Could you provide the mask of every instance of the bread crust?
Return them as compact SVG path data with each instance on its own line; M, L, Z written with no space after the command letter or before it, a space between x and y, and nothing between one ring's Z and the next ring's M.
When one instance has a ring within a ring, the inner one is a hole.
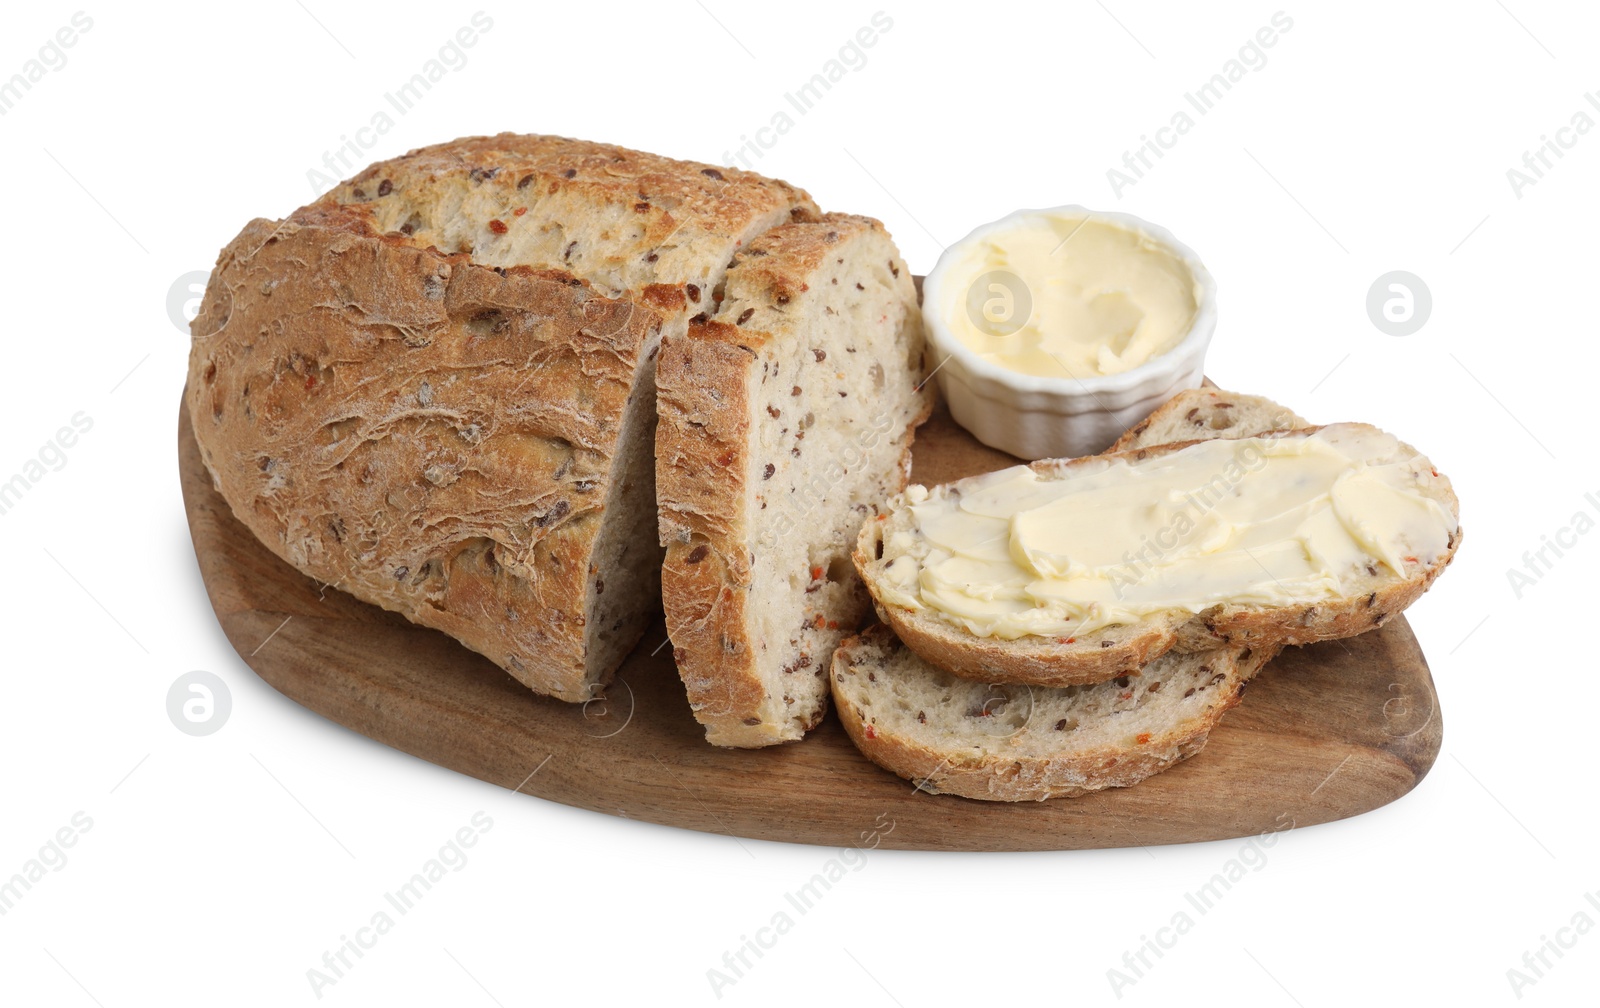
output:
M710 308L711 291L704 286L709 273L720 273L739 244L780 222L816 219L821 213L805 191L786 182L739 169L679 160L608 144L555 136L504 133L469 137L416 149L399 157L375 163L322 198L318 204L366 207L380 232L412 226L407 238L452 252L469 251L476 262L506 266L510 257L568 270L615 297L654 284L698 288L688 296L694 312Z
M311 214L325 224L253 222L222 252L194 326L188 389L190 414L203 459L236 515L276 554L318 580L448 633L494 660L536 690L571 700L587 699L593 685L585 679L582 579L599 529L620 413L640 355L659 327L661 317L639 305L604 297L579 280L553 271L496 270L371 234L359 215ZM581 383L590 390L581 409L566 390Z
M1201 716L1176 724L1133 747L1106 746L1048 757L1025 754L981 753L969 747L934 747L885 728L860 707L843 684L853 662L871 662L872 651L895 647L895 636L881 623L846 641L836 650L830 677L838 717L855 746L873 762L917 784L919 791L993 801L1041 801L1052 798L1075 797L1107 788L1132 786L1202 751L1211 730L1240 700L1245 683L1277 653L1272 647L1245 655L1242 648L1225 647L1215 650L1215 664L1225 675Z
M750 559L743 545L747 537L746 475L750 464L748 375L757 356L741 339L760 339L761 333L746 334L722 322L693 322L688 337L665 344L658 370L657 482L666 557L662 569L663 602L675 661L698 719L708 727L708 741L723 745L763 745L777 740L777 725L763 724L754 714L766 697L745 632L752 580Z
M1406 577L1366 594L1325 602L1273 607L1219 605L1193 615L1179 611L1152 617L1135 624L1107 627L1079 638L1025 637L1010 641L976 636L940 618L883 601L879 549L887 522L881 519L864 525L852 557L871 591L878 614L912 650L929 663L964 678L1055 687L1095 683L1128 674L1175 648L1188 653L1231 644L1270 648L1350 637L1379 626L1417 600L1452 560L1462 535L1459 524L1442 557ZM1105 460L1138 460L1180 450L1200 442L1186 441L1071 460L1043 460L1030 466L1045 475L1104 465ZM1447 478L1440 476L1431 489L1440 502L1459 520L1459 503ZM1270 438L1306 436L1324 427L1262 432L1258 436ZM1402 442L1401 450L1421 456Z

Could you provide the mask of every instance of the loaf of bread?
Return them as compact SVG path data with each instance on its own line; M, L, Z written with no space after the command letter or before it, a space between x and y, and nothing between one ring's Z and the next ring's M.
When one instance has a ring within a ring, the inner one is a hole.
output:
M1277 604L1232 597L1194 606L1178 603L1131 621L1105 623L1077 633L1070 622L1061 632L1023 634L1010 638L975 632L970 623L921 601L922 557L933 548L921 531L913 509L924 500L960 505L963 495L979 494L994 473L930 489L913 487L892 501L887 516L863 526L853 558L873 594L879 616L928 663L966 678L1050 686L1094 683L1131 673L1170 650L1201 651L1229 643L1262 649L1350 636L1377 627L1420 596L1450 561L1460 540L1458 503L1449 482L1417 450L1366 424L1340 424L1326 427L1263 433L1259 439L1335 439L1379 452L1368 464L1392 469L1422 498L1434 502L1445 519L1438 550L1404 558L1400 571L1372 557L1363 567L1339 571L1338 594ZM1119 473L1185 451L1198 451L1205 443L1193 441L1071 460L1044 460L1027 467L1043 482L1088 478L1103 472ZM1247 492L1226 486L1221 496Z
M1061 688L986 683L952 675L922 660L880 624L839 646L832 662L832 686L839 717L853 743L871 760L917 784L919 790L984 800L1021 801L1077 796L1107 788L1131 786L1198 753L1223 715L1238 703L1244 685L1277 651L1227 646L1202 652L1168 653L1129 675L1101 683Z
M577 702L595 695L658 611L660 563L652 461L655 421L654 371L660 340L682 337L692 317L709 312L734 253L774 226L816 218L818 210L804 191L754 174L562 138L504 134L458 140L374 165L282 222L254 221L222 252L194 324L187 399L197 441L218 488L240 520L278 556L320 581L453 635L539 692Z
M881 224L865 217L829 214L817 221L776 227L743 247L728 272L718 312L663 343L658 374L657 484L665 559L662 597L677 666L695 713L714 745L754 747L798 739L824 717L828 693L827 669L837 642L856 629L870 605L849 557L859 525L907 483L913 432L930 411L929 393L918 388L923 375L920 318L911 275Z

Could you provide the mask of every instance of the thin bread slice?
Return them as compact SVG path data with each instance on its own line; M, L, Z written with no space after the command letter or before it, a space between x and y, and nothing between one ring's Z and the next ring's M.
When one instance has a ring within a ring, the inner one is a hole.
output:
M1416 450L1369 425L1342 424L1258 434L1263 441L1309 438L1366 440L1374 455L1371 463L1394 467L1420 496L1436 503L1445 520L1442 549L1427 555L1406 555L1398 571L1377 560L1339 571L1336 594L1278 604L1259 604L1229 597L1199 608L1173 606L1123 622L1101 623L1086 619L1046 633L1030 633L1010 639L981 633L922 601L918 552L930 549L912 509L922 500L958 501L963 493L979 493L986 482L1029 467L1044 482L1089 476L1117 466L1134 466L1203 445L1194 441L1071 460L1047 460L929 489L913 486L892 501L885 516L862 527L854 557L883 620L922 658L955 674L979 680L1061 686L1099 682L1132 672L1170 650L1200 651L1231 643L1259 648L1347 637L1377 627L1419 597L1451 560L1461 538L1458 503L1449 482ZM1128 566L1130 584L1143 576L1137 563ZM1241 440L1240 453L1263 446Z
M1022 801L1077 796L1107 788L1131 786L1198 753L1223 715L1239 702L1244 683L1276 653L1276 648L1223 647L1201 652L1167 654L1128 676L1099 684L1054 688L986 683L951 675L923 661L880 623L836 649L830 678L838 715L853 743L873 762L917 784L919 790L993 801Z
M1107 450L1107 454L1162 444L1222 438L1245 438L1270 430L1288 430L1312 426L1287 407L1265 397L1241 394L1215 388L1200 388L1180 392L1120 437Z
M907 483L913 432L930 410L929 392L917 387L922 375L922 338L912 277L882 225L868 218L830 213L819 221L778 226L745 246L729 269L716 318L695 320L687 337L665 340L658 369L657 491L666 557L662 570L663 600L675 660L695 713L713 745L757 747L798 739L824 717L828 693L826 671L836 643L857 628L870 604L848 557L857 529Z

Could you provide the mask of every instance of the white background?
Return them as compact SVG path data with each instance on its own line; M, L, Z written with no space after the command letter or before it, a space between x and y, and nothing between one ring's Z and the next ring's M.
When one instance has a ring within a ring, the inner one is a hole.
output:
M1166 225L1204 257L1221 285L1221 318L1208 369L1225 386L1274 396L1315 421L1370 420L1418 445L1456 482L1468 535L1455 566L1409 614L1442 694L1446 744L1434 770L1408 798L1352 821L1293 831L1119 999L1127 1004L1513 1003L1508 971L1582 911L1599 922L1591 731L1600 689L1589 644L1600 535L1587 535L1519 598L1506 573L1600 498L1590 423L1596 339L1594 235L1600 132L1563 134L1573 147L1519 197L1506 173L1587 105L1600 29L1595 10L1526 0L1477 0L1420 11L1392 3L1284 7L1293 29L1137 183L1116 195L1106 175L1271 19L1277 4L1137 6L1127 0L1025 6L989 1L952 16L887 1L745 8L729 0L664 0L651 4L501 4L466 60L363 154L363 162L460 135L506 130L574 135L720 164L881 8L893 21L866 59L754 163L808 188L823 206L882 217L919 273L966 230L1019 207L1070 203L1131 212ZM201 269L251 216L282 216L315 195L307 175L480 10L480 5L266 1L85 8L93 27L0 120L4 151L7 352L0 480L11 477L79 410L94 426L0 522L8 560L0 878L16 871L79 810L93 820L68 857L0 919L0 999L9 1004L298 1004L316 1001L306 974L480 809L494 820L462 870L449 876L321 999L328 1004L714 1003L708 975L838 851L676 831L546 804L439 769L338 728L273 693L230 650L207 606L180 506L173 442L188 341L165 307L174 280ZM999 855L874 852L720 997L728 1004L1116 1003L1108 975L1242 847L1227 841L1147 850ZM164 710L168 685L194 668L220 674L234 696L231 721L205 739L179 733ZM1433 316L1410 337L1379 333L1364 306L1373 279L1399 268L1425 279ZM8 7L0 43L0 79L18 71L79 8L48 0ZM1600 935L1568 932L1573 945L1521 998L1555 1006L1594 996Z

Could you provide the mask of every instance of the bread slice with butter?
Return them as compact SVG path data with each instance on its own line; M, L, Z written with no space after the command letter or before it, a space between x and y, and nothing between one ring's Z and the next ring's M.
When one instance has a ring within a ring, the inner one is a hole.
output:
M839 718L858 749L871 760L917 784L919 790L993 801L1022 801L1077 796L1107 788L1131 786L1198 753L1223 715L1238 703L1245 683L1276 654L1277 648L1223 647L1203 652L1170 653L1123 677L1101 683L1060 688L989 684L952 675L922 660L880 624L843 643L834 653L831 682Z
M668 631L692 708L712 744L752 748L798 739L824 717L828 697L827 670L835 645L858 627L871 604L849 559L857 528L908 481L912 435L931 410L931 391L922 388L922 331L911 274L880 222L864 217L829 213L818 221L777 226L746 245L733 259L714 318L695 319L686 335L665 339L658 369L657 491L663 545L662 594Z
M1458 503L1449 482L1416 450L1368 424L1337 424L1234 439L1182 442L1071 460L1047 460L930 489L914 486L891 502L887 515L862 527L854 557L882 618L922 659L970 679L1057 687L1100 682L1133 672L1174 648L1183 654L1232 644L1260 649L1350 636L1380 625L1419 597L1450 561L1460 540ZM1286 494L1305 504L1307 529L1281 525ZM1400 514L1394 529L1372 521L1390 511ZM1013 532L1017 500L1032 500ZM1363 475L1334 489L1346 469ZM1314 536L1311 551L1297 545L1302 535ZM1098 496L1071 498L1086 486ZM1251 469L1259 456L1266 481Z

